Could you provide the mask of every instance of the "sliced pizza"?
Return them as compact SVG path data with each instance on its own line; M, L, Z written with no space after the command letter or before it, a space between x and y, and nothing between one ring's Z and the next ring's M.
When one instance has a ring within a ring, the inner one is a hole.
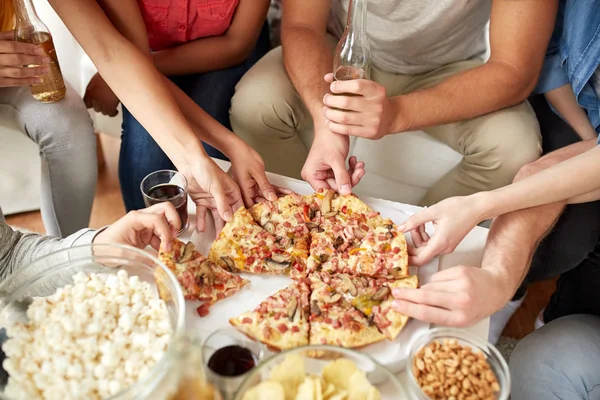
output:
M207 315L209 307L216 302L232 296L241 290L249 281L238 275L229 272L218 266L208 259L204 259L195 270L195 279L199 286L199 292L196 299L204 303L196 309L201 317Z
M166 251L162 245L159 252L159 258L174 274L181 286L186 300L200 301L204 302L199 314L207 313L209 306L217 301L232 296L249 282L240 276L229 273L205 258L195 250L194 245L190 242L186 244L174 238L170 251ZM164 284L158 284L161 297L165 293ZM163 281L157 279L157 283Z
M375 326L389 340L394 340L398 335L409 318L397 312L392 307L393 298L392 293L392 289L398 287L409 287L416 288L418 283L417 276L412 276L406 279L396 280L391 280L380 278L374 278L362 276L351 276L347 274L338 274L327 278L330 282L330 286L335 293L339 295L347 301L357 310L366 317L370 326ZM320 276L325 277L324 272Z
M343 253L342 258L346 259L345 266L342 272L351 272L356 275L363 275L375 277L383 277L393 279L398 279L408 276L408 257L406 241L403 232L399 231L393 222L388 220L382 225L377 227L372 231L368 233L358 246L348 252L346 257Z
M163 262L174 274L178 281L181 287L186 300L197 300L197 297L200 293L200 287L195 277L197 270L204 258L200 253L196 251L193 243L184 243L180 240L174 239L171 244L171 251L166 251L161 243L161 245L158 256L159 261ZM164 279L157 279L158 288L162 298L164 298L166 291L162 282Z
M235 212L231 221L226 224L211 247L209 254L209 259L218 265L230 271L245 272L256 274L288 274L291 268L295 266L295 258L281 247L274 236L256 223L248 210L244 208L240 208Z
M284 196L275 201L269 201L258 203L250 209L250 213L255 221L268 232L275 236L277 241L286 251L290 252L294 255L306 258L308 252L310 235L310 231L307 225L309 221L307 213L309 206L304 201L303 197L295 193Z
M309 330L308 315L309 287L305 280L299 280L269 297L252 311L246 312L235 318L230 319L230 324L248 336L263 343L276 350L284 350L308 344Z
M369 322L368 318L351 304L351 300L335 290L332 284L332 277L325 273L316 273L310 276L311 284L310 309L310 344L330 344L350 348L362 347L386 339L374 324Z

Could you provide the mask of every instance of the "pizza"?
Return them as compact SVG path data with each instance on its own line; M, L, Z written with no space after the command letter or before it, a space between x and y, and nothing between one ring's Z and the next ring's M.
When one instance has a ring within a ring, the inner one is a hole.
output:
M310 331L309 344L330 344L350 348L362 347L386 339L373 324L369 322L368 317L352 306L351 300L335 289L330 275L326 273L316 273L311 276L310 317Z
M174 238L171 246L171 250L167 251L161 246L158 257L175 275L182 289L185 299L204 302L197 309L199 315L204 316L208 313L209 307L217 301L232 296L248 283L248 280L224 270L200 254L191 242L186 244ZM164 287L164 281L157 276L157 285L159 289L159 293L163 299L167 292Z
M194 269L189 270L197 286L189 284L186 288L187 292L209 304L220 299L204 293L202 288L214 286L213 281L200 280L213 265L231 276L242 273L291 276L293 283L263 301L254 309L230 319L230 323L246 335L275 349L282 350L308 344L329 344L352 348L361 347L384 340L395 340L409 319L392 308L392 289L396 287L418 287L417 276L409 276L407 247L404 235L391 220L384 218L355 196L343 196L331 190L322 190L309 195L290 194L273 201L260 202L249 209L241 208L235 212L231 221L226 224L211 247L207 261L185 248L178 250L194 261ZM227 296L234 291L225 286Z
M221 267L230 271L243 272L258 274L280 274L287 275L295 264L295 257L286 251L277 241L274 235L266 230L255 222L250 212L244 208L240 208L235 212L231 221L227 223L214 242L209 253L209 259Z
M399 280L392 280L343 274L331 275L325 272L310 274L310 277L295 281L288 287L279 291L265 300L255 309L230 320L231 324L251 338L260 341L277 350L287 349L307 344L325 344L341 346L347 348L358 348L387 339L391 341L397 337L407 322L408 317L395 311L392 307L393 298L390 290L396 287L417 287L417 277L413 276Z
M276 350L284 350L308 344L309 328L308 320L309 286L302 279L294 282L289 286L277 292L265 300L254 310L244 313L237 317L230 320L231 324L246 335L263 343Z

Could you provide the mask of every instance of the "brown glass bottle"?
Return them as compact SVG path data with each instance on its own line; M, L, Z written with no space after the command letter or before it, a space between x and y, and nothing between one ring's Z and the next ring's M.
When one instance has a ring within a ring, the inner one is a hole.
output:
M50 71L39 77L43 82L31 86L31 91L34 98L40 102L51 103L61 100L66 95L66 89L58 61L52 37L48 29L38 17L33 4L31 0L14 0L15 14L16 18L15 35L15 40L28 43L37 44L41 46L51 61L49 65ZM28 65L28 67L35 67L38 65Z

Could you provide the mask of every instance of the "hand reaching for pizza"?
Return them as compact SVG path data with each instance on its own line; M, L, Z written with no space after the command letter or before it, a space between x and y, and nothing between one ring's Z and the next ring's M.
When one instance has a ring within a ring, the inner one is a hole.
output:
M441 254L447 254L453 252L456 247L475 226L486 219L476 196L467 196L465 197L454 197L446 199L410 217L399 229L406 232L410 231L413 244L409 249L409 264L420 266L427 263L433 258ZM425 225L431 221L436 228L431 238L425 231Z
M258 153L244 142L241 140L230 148L227 154L231 161L232 165L228 172L239 185L245 206L248 208L252 207L255 203L263 199L275 201L280 193L287 193L283 189L276 187L269 182L266 175L264 162Z
M205 155L196 158L194 164L188 165L184 168L178 169L188 179L188 191L190 196L197 207L196 218L196 229L202 233L206 226L205 221L207 211L211 210L218 233L226 221L230 221L235 211L244 205L239 187L235 181L226 173L210 158Z
M511 298L516 288L512 286L503 272L490 269L465 266L457 266L435 273L432 277L430 282L418 289L406 288L396 288L391 291L396 299L392 306L396 311L415 319L445 326L464 327L471 325L501 309Z
M158 251L162 241L168 250L170 248L172 239L176 236L180 228L180 220L177 212L175 208L171 203L165 202L137 211L132 211L96 235L93 243L98 244L113 244L113 243L130 245L142 249L150 245Z
M333 189L344 195L351 193L353 187L358 184L360 179L365 175L364 162L358 162L355 156L349 158L349 169L346 165L346 160L349 150L349 138L344 136L335 134L330 132L325 128L319 133L315 132L315 137L308 156L302 171L302 176L315 190L324 189Z

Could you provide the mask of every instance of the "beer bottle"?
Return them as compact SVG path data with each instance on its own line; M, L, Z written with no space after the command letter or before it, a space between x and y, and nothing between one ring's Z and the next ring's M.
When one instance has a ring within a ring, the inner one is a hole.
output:
M367 0L349 0L347 21L344 32L336 48L334 58L334 78L337 80L368 79L370 74L371 50L367 36Z
M14 4L16 20L15 33L15 40L17 41L36 44L42 47L47 55L51 60L49 67L49 71L40 77L43 82L31 86L32 95L37 100L44 103L51 103L56 102L64 98L66 91L65 84L60 69L52 37L48 29L45 25L39 18L35 10L32 0L14 0ZM38 65L28 65L28 67L35 67Z

